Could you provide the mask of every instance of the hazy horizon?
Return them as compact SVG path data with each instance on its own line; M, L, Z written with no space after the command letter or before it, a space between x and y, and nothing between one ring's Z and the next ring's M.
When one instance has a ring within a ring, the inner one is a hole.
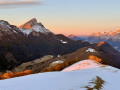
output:
M12 0L14 1L7 0L3 0L1 1L0 2L0 11L1 9L0 16L0 20L5 20L12 24L19 26L32 18L35 18L39 21L37 22L42 22L44 26L50 30L55 33L61 33L67 35L71 34L80 35L86 35L90 34L94 32L99 32L116 30L120 28L119 19L120 12L119 10L120 6L119 5L120 1L118 0L102 0L98 1L94 0L53 0Z

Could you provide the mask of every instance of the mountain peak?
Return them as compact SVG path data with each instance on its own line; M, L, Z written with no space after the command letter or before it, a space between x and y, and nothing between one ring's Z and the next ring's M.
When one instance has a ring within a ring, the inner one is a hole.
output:
M0 21L0 25L10 25L7 21L1 20Z
M32 20L36 20L37 22L37 19L35 18L30 19Z
M31 19L26 23L37 23L37 19L35 18L33 18Z
M18 27L21 28L22 31L26 34L29 34L34 31L36 32L45 33L43 34L53 33L51 32L47 29L46 29L42 23L38 23L36 18L33 18L24 24ZM28 33L28 32L29 32L30 33Z
M11 25L6 21L2 20L0 20L0 29L3 31L9 31L10 28L11 30Z
M32 25L33 26L37 24L37 22L36 18L33 18L31 19L22 25L18 27L20 28L27 29L32 29Z

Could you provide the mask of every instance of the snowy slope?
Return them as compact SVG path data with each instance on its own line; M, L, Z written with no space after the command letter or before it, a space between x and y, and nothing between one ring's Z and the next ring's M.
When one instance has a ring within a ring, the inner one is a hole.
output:
M87 90L89 88L94 88L91 90L96 90L95 88L99 89L98 88L98 87L103 89L104 90L119 90L120 77L120 73L119 69L114 68L109 66L100 66L98 67L94 67L90 69L77 70L73 71L65 72L55 72L43 73L32 75L16 78L13 79L3 80L0 81L0 90ZM74 65L76 68L76 64L75 64L71 66L73 67ZM92 62L91 60L91 64L95 64ZM98 65L100 65L99 62ZM78 63L77 65L79 65ZM86 60L85 61L86 63ZM97 66L97 63L96 64Z
M82 61L81 61L72 65L72 66L66 68L62 71L70 71L77 70L86 69L93 68L106 66L99 63L94 60L84 60Z
M14 25L14 27L7 22L8 21L0 20L0 32L3 31L9 34L13 33L17 33L16 30L17 29Z
M32 32L34 31L31 29L25 29L27 30L23 29L20 28L20 31L27 35L28 35Z

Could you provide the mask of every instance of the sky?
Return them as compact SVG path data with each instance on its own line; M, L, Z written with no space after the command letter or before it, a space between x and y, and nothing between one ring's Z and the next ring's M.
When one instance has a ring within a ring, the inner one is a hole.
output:
M115 30L120 29L120 0L0 0L0 20L5 20L9 22L11 24L15 24L13 25L19 26L29 20L33 18L35 18L39 21L37 22L42 22L44 26L53 32L57 34L63 34L67 35L71 34L80 35L86 35L90 34L94 32L99 32Z

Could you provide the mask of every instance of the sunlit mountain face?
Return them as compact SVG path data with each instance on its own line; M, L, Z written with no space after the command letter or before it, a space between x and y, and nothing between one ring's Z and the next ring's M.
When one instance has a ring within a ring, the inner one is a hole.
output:
M34 18L30 20L24 24L20 26L19 25L20 30L26 34L29 34L34 31L37 32L43 33L46 34L52 33L52 32L45 28L42 24L42 23L39 22L39 24L35 18Z

